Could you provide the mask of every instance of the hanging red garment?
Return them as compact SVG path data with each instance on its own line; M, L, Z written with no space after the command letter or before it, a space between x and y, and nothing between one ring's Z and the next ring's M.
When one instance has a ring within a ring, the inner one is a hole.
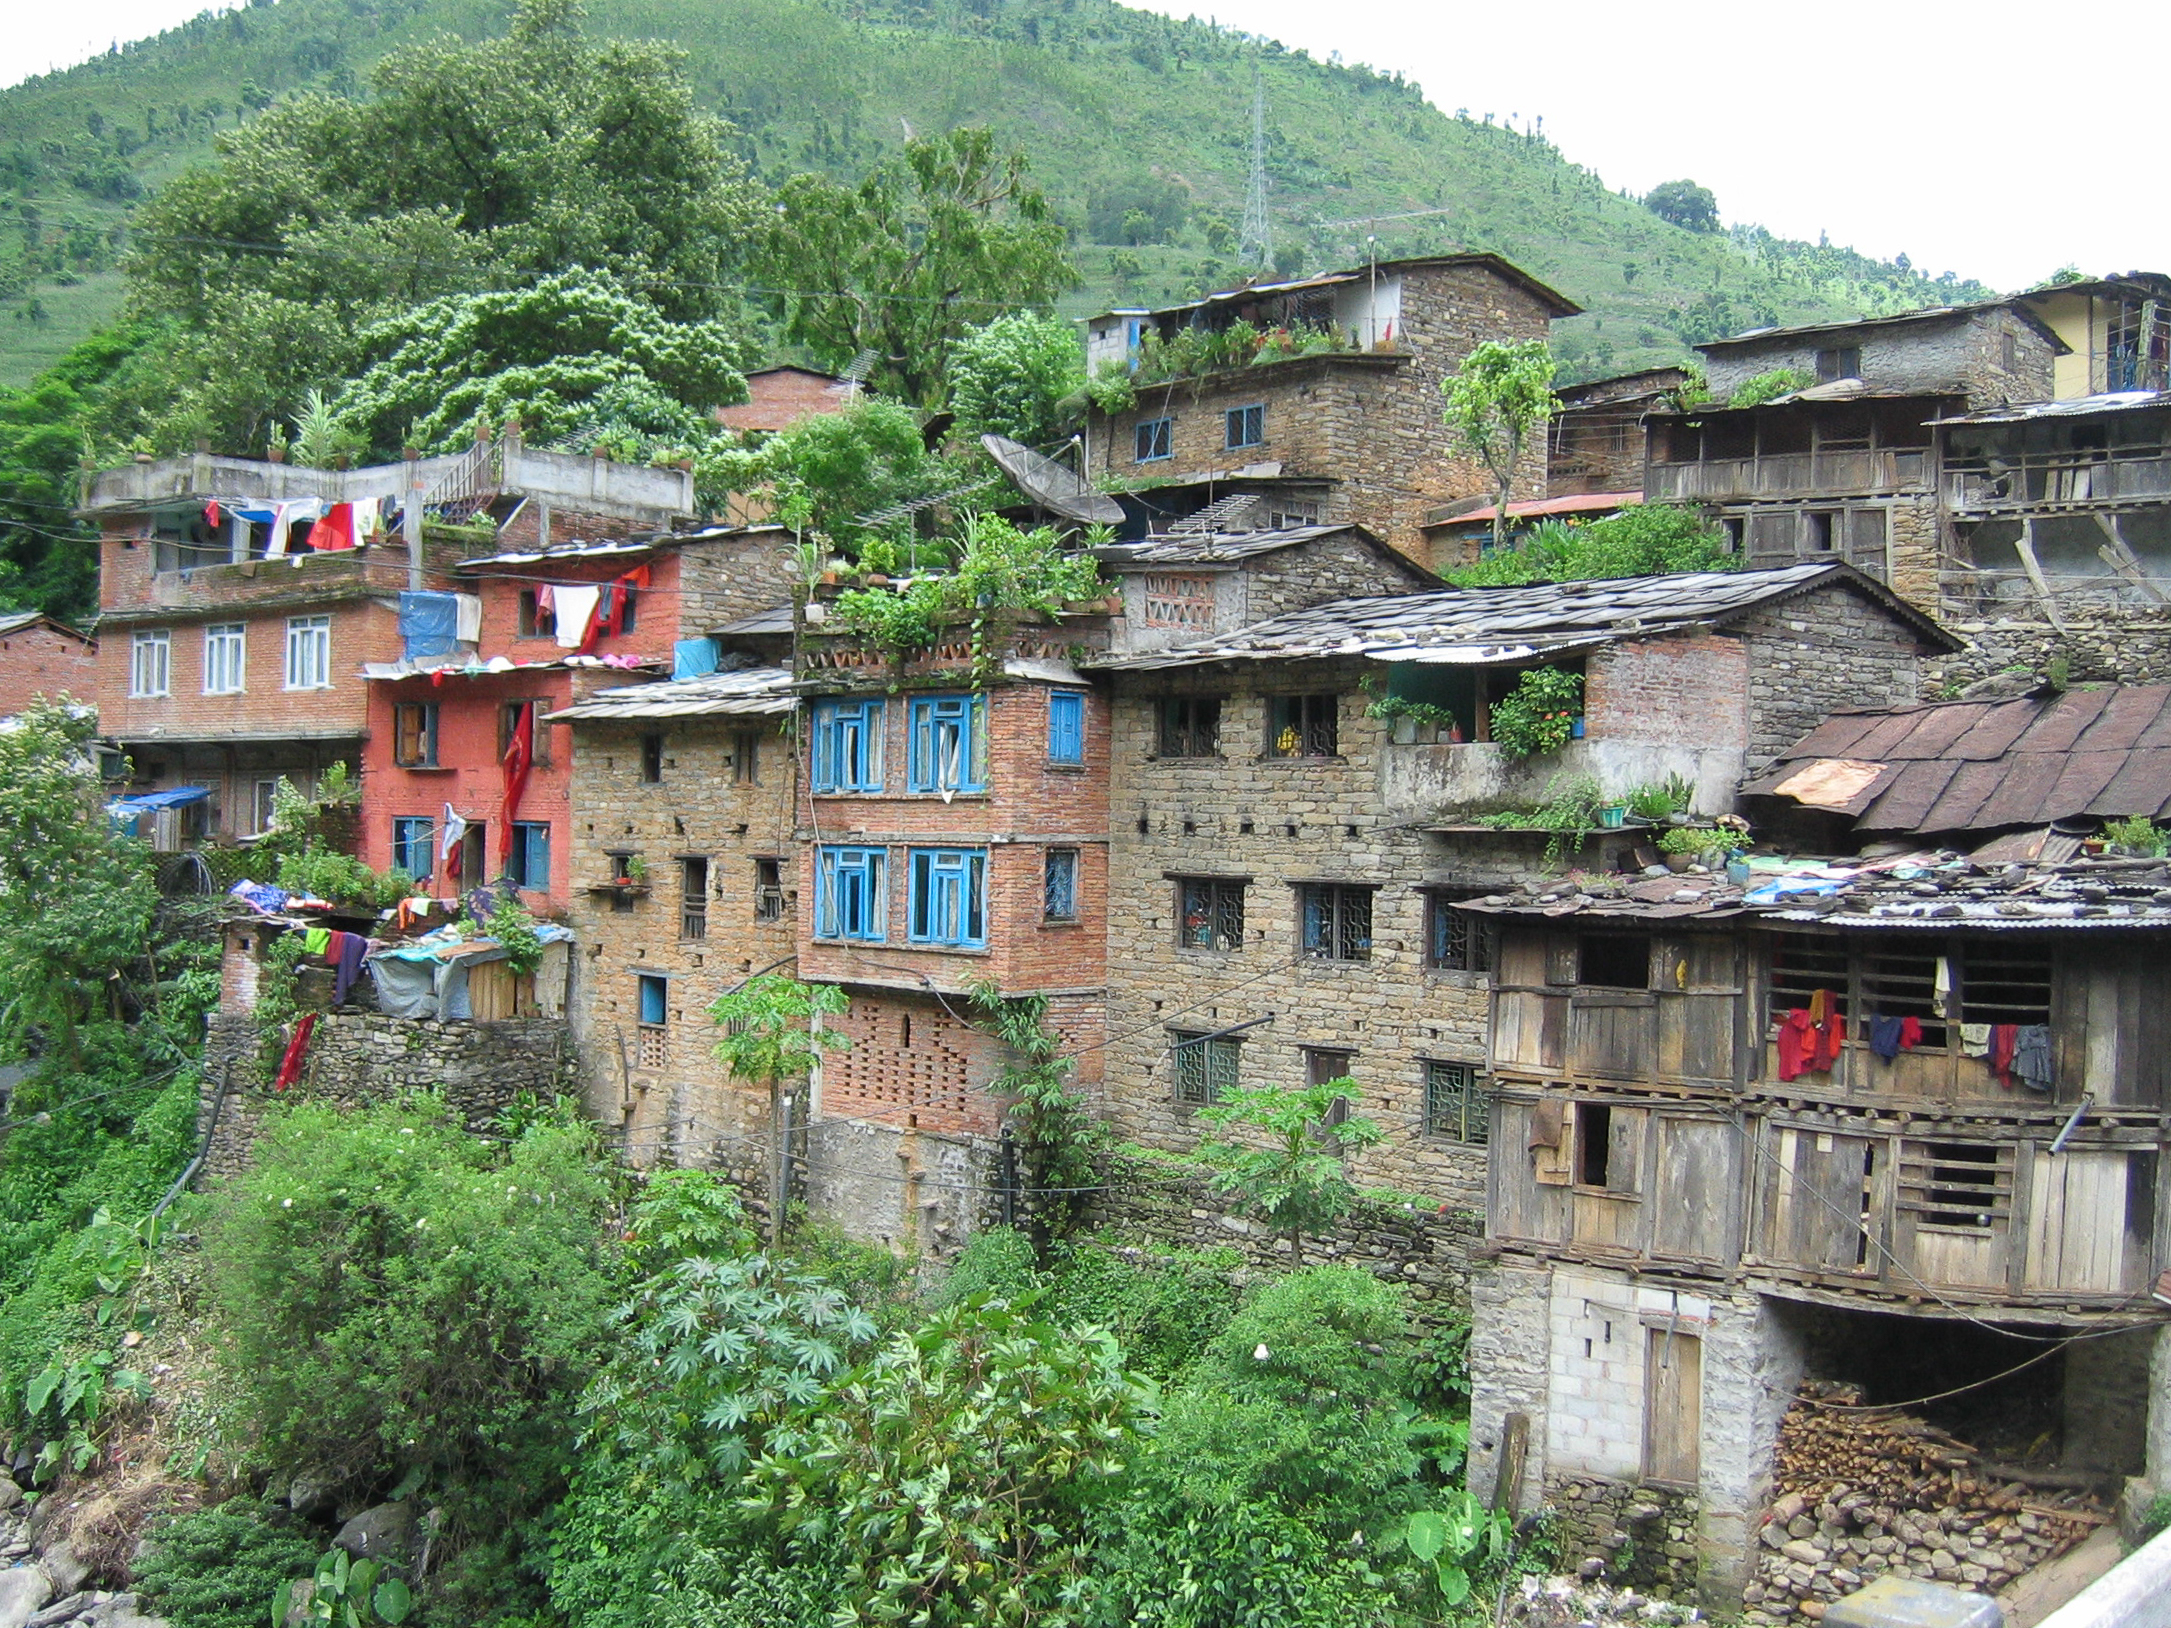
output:
M1780 1024L1777 1039L1779 1078L1783 1081L1791 1081L1809 1069L1816 1035L1807 1010L1797 1008L1788 1012Z
M1815 1038L1807 1068L1813 1072L1829 1072L1836 1063L1841 1051L1845 1032L1845 1020L1838 997L1831 991L1821 989L1813 992L1808 1010Z
M317 1020L317 1014L310 1013L302 1015L284 1052L273 1086L275 1092L284 1092L299 1076Z
M509 869L514 832L514 823L533 762L533 737L536 709L534 702L522 706L511 735L511 740L502 762L504 774L504 797L499 835L499 866L501 873Z
M352 549L355 545L354 526L354 507L352 503L340 503L330 507L325 514L314 523L307 537L307 546L314 551L335 551Z
M1920 1045L1922 1038L1922 1026L1919 1017L1910 1015L1902 1018L1899 1045L1902 1050L1911 1050Z
M223 518L221 506L217 500L211 500L205 505L204 518L207 527L215 531L220 527Z
M1989 1062L1994 1075L2008 1089L2014 1088L2011 1073L2011 1067L2017 1043L2018 1025L2009 1023L1993 1025Z
M612 620L611 609L615 594L615 584L605 584L599 589L582 634L576 653L585 655L592 654L596 641L606 629L606 624Z

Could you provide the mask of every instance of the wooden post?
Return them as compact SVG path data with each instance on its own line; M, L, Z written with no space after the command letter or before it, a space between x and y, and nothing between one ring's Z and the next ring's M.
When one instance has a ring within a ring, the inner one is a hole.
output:
M1505 1418L1492 1507L1513 1516L1520 1505L1530 1430L1530 1418L1525 1412L1511 1412Z
M2034 520L2030 516L2022 521L2023 531L2014 546L2048 621L2062 634L2067 630L2034 550L2032 531Z
M791 1129L794 1098L790 1093L783 1093L779 1100L779 1111L777 1116L772 1178L770 1231L772 1248L781 1248L784 1233L787 1190L788 1144Z
M2107 544L2099 548L2098 552L2120 576L2150 596L2158 603L2167 603L2167 596L2147 574L2144 565L2123 538L2120 515L2097 512L2093 517L2108 539Z

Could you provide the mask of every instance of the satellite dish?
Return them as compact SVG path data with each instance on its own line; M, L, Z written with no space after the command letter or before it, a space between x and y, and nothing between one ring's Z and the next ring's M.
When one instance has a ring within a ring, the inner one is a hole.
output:
M1121 525L1125 517L1122 507L1113 497L1096 491L1072 470L1017 442L996 434L983 435L980 442L991 458L1033 503L1070 519L1089 524Z

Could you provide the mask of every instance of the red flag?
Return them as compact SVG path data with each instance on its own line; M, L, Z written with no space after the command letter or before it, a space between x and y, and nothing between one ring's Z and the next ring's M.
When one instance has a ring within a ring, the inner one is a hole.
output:
M504 775L504 798L499 836L499 867L501 872L508 869L514 834L513 826L533 761L533 737L535 717L535 702L522 705L513 729L510 743L502 760Z

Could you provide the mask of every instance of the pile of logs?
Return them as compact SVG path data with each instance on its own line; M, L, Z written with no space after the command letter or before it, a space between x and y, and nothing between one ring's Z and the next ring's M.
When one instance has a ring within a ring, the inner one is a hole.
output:
M1860 1393L1846 1386L1806 1382L1781 1426L1775 1480L1777 1495L1760 1528L1757 1573L1744 1595L1751 1622L1823 1617L1826 1605L1889 1571L1993 1593L2033 1567L2066 1551L2108 1520L2098 1476L2000 1463L1924 1421L1896 1411L1841 1411L1860 1407Z

